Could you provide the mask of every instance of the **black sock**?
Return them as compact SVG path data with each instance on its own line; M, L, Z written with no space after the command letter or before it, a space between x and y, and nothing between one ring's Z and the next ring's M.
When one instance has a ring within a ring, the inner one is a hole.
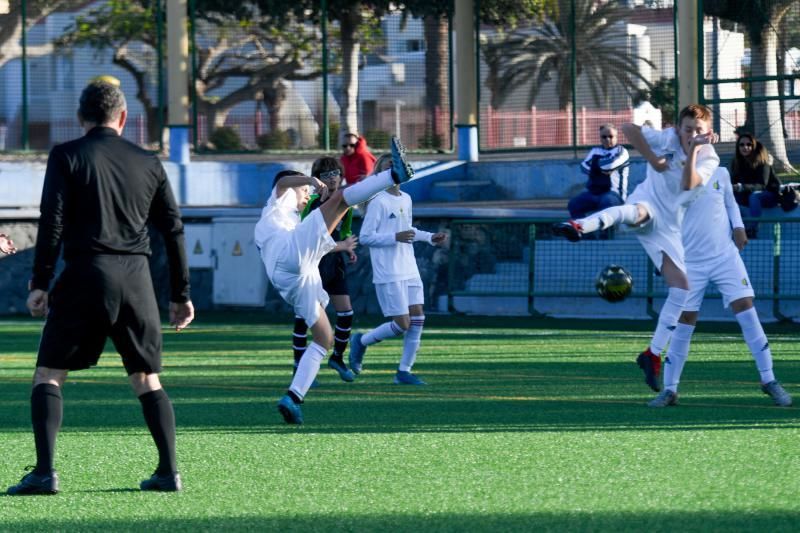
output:
M341 363L343 363L343 356L349 341L351 332L351 328L353 320L353 311L352 310L338 312L334 334L334 346L332 358Z
M289 391L288 389L287 394L292 400L295 404L301 404L304 402L303 401L297 394L290 390Z
M31 395L31 413L37 459L35 472L39 474L49 474L53 469L56 437L60 429L63 416L63 402L60 387L55 385L45 383L34 386Z
M305 352L307 345L307 333L308 327L303 317L295 316L293 335L293 345L294 363L296 367Z
M158 450L159 462L155 473L162 475L176 473L177 469L175 449L176 431L174 412L170 399L162 388L154 391L148 392L139 396L145 420Z

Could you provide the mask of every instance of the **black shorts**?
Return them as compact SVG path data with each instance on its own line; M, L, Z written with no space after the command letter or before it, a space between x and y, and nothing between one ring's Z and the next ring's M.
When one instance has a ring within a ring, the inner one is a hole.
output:
M40 342L37 365L56 369L75 370L85 369L97 364L107 339L111 338L129 375L137 372L156 373L161 372L161 357L162 339L160 318L150 273L147 256L138 255L97 255L69 261L49 295L49 310Z
M346 266L343 258L341 252L334 252L324 256L320 262L319 269L323 285L323 289L330 295L349 295L346 279Z

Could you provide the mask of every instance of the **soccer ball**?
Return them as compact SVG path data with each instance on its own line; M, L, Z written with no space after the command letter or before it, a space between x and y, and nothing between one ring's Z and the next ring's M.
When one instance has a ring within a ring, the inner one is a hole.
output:
M598 294L604 299L612 303L622 301L631 293L633 286L633 280L631 274L621 266L617 265L608 265L601 270L596 279L595 286Z

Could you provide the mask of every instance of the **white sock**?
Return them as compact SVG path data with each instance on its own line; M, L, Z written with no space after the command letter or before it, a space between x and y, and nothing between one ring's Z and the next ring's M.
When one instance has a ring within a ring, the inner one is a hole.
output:
M410 326L405 335L403 346L403 352L398 370L403 371L410 372L414 364L421 340L422 331L424 326L425 315L410 316Z
M323 347L313 341L307 348L303 356L298 365L297 370L290 386L289 390L293 392L300 398L304 398L319 371L321 362L324 358L327 352Z
M695 326L686 324L678 323L673 333L663 368L664 388L676 392L685 363L688 357L691 339Z
M400 336L401 336L407 331L403 329L393 321L389 321L375 328L362 336L361 341L364 346L369 346L377 343L383 340Z
M609 228L618 224L627 224L631 225L635 224L638 217L638 209L636 205L626 205L610 207L582 219L576 221L581 225L583 233L587 233Z
M655 331L650 344L650 349L653 354L660 355L668 343L677 323L688 297L689 291L684 289L670 287L668 290L668 296L661 309Z
M750 349L760 375L761 382L765 384L775 380L771 352L768 341L757 315L755 308L751 308L734 315L739 323L746 343Z
M377 174L368 176L362 180L354 184L350 185L343 190L343 196L347 205L352 206L362 203L370 199L378 193L396 184L395 183L390 169Z

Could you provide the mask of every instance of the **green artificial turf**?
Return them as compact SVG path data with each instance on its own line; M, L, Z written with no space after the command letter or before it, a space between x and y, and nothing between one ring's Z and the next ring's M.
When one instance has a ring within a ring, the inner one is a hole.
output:
M72 374L64 389L64 422L56 450L62 493L51 497L0 497L0 531L219 531L224 530L303 531L796 531L800 522L800 411L776 408L758 388L758 374L734 323L699 327L682 381L680 407L655 410L644 405L652 396L633 360L649 340L652 323L537 320L526 318L428 317L416 369L428 387L404 387L391 384L401 348L400 340L387 341L367 349L363 373L353 384L344 383L325 365L320 374L321 387L311 391L304 406L305 426L286 426L274 406L291 379L290 323L269 323L264 314L203 314L192 328L179 334L166 332L163 383L174 403L178 425L178 457L186 488L181 494L140 493L136 487L156 466L155 449L117 357L109 350L97 368ZM0 489L17 482L35 458L29 418L29 388L41 323L23 319L0 322ZM800 402L800 336L796 325L768 326L778 378ZM357 317L357 330L380 324L380 318Z

